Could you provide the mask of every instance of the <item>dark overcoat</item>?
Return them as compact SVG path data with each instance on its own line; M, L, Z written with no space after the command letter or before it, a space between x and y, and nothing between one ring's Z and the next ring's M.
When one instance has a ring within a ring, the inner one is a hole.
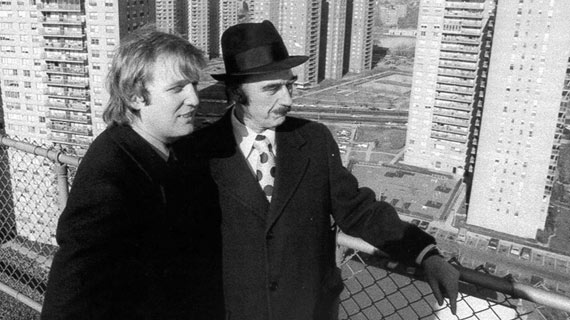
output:
M128 126L112 126L97 137L88 150L77 171L66 207L59 220L56 237L60 247L54 258L50 273L41 319L45 320L58 319L76 320L81 319L219 319L224 317L221 281L221 251L218 210L205 206L216 202L207 200L207 196L214 194L209 191L205 170L196 166L184 169L161 158L154 149Z
M433 238L416 227L401 221L393 207L375 199L375 195L369 188L359 188L356 178L342 165L338 147L329 130L322 124L290 117L276 129L277 167L275 186L271 204L267 201L237 145L232 131L230 110L222 119L195 134L200 154L209 158L212 175L218 187L222 216L224 286L228 318L232 320L301 320L330 319L343 286L339 271L335 263L335 230L331 228L331 217L346 234L360 237L387 252L398 260L411 264L424 247L435 242Z

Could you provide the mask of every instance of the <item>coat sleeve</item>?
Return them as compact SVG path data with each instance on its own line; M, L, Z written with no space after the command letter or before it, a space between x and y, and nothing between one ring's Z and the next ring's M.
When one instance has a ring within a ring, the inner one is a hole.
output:
M435 243L435 239L416 226L400 220L395 208L386 202L377 200L375 194L371 189L364 187L359 187L356 178L342 164L338 146L329 130L325 126L326 144L328 152L329 177L333 216L335 221L342 231L349 235L361 238L390 255L393 259L412 266L420 252L428 245Z
M56 237L60 247L54 258L49 278L41 319L125 319L142 318L142 312L132 308L130 304L138 300L141 295L145 295L143 284L136 280L141 278L140 274L145 272L144 265L135 259L138 244L133 235L134 225L129 221L128 214L130 200L127 195L128 191L121 179L100 168L96 171L91 168L80 168L75 181L66 207L59 220ZM89 158L81 165L90 166Z

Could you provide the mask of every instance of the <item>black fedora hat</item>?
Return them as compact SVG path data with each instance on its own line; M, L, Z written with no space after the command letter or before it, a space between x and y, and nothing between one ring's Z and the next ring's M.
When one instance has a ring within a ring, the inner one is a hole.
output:
M246 23L234 25L226 30L223 34L221 40L224 63L226 74L213 74L211 75L215 80L223 81L229 77L235 77L267 73L289 69L304 63L309 58L306 56L290 56L278 32L270 21L266 20L260 23Z

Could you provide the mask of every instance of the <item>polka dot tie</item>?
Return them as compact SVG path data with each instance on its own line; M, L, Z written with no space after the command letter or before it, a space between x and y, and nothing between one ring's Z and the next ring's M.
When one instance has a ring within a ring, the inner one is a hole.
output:
M258 151L259 155L257 160L256 171L256 176L258 181L268 200L271 201L274 184L275 174L276 169L275 164L275 157L272 146L266 136L262 135L257 135L253 144L253 147Z

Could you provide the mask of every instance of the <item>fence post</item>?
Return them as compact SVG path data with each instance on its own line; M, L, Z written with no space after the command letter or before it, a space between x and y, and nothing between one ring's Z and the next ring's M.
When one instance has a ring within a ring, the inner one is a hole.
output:
M61 212L65 208L68 196L68 174L67 176L68 169L66 164L56 163L56 171L58 190L58 205Z

